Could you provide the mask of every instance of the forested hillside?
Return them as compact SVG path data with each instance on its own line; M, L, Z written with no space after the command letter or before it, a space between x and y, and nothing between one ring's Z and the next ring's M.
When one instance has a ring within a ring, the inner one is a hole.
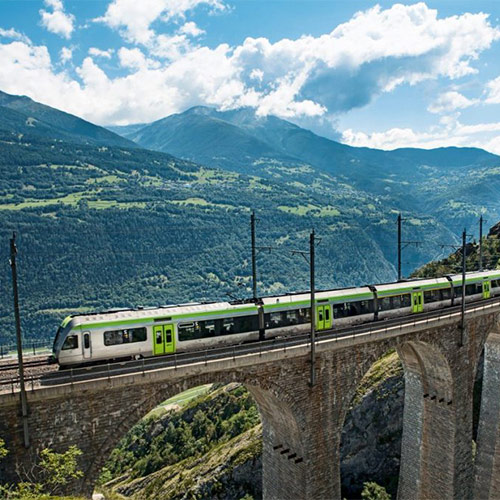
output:
M198 106L150 124L112 129L142 146L215 167L280 179L290 173L279 168L286 164L306 173L310 181L316 178L320 184L324 174L335 183L349 186L353 197L366 193L377 198L384 205L398 206L398 210L411 213L420 221L424 220L431 225L438 223L458 234L464 226L476 229L479 215L486 212L492 220L500 219L500 207L497 202L500 195L500 157L480 149L451 147L428 150L409 148L386 151L367 148L355 148L318 135L282 119L272 116L257 116L250 107L227 111L218 111L212 108ZM408 267L412 270L419 263L410 256ZM433 258L437 253L437 246L429 255ZM426 242L434 235L427 233Z
M128 146L128 141L92 125L32 101L8 95L9 106L0 106L0 179L0 257L5 264L0 271L1 296L11 298L11 281L8 263L9 239L15 230L18 234L18 265L23 333L27 339L50 339L66 314L91 310L249 297L251 293L250 240L249 220L252 209L257 213L257 245L270 248L258 252L259 294L281 293L309 288L308 264L293 250L308 250L309 233L313 227L320 241L317 251L317 286L323 288L358 285L395 279L396 245L396 215L402 209L392 190L383 195L362 189L328 171L296 160L260 158L254 174L206 167L162 153ZM405 273L442 251L435 242L456 241L453 232L433 217L423 217L419 209L404 210L404 239L418 240L422 244L405 248L403 263ZM14 326L11 299L0 303L0 345L14 338ZM105 137L112 137L113 146L101 144ZM36 114L36 124L27 114Z

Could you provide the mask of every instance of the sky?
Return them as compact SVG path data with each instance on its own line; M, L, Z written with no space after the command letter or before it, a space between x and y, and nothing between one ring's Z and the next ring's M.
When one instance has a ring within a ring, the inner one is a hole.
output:
M275 115L350 145L390 149L408 147L474 146L500 154L500 0L442 0L408 3L388 1L347 0L0 0L0 91L25 96L76 115L100 125L122 125L151 122L199 104L227 110L244 106L253 108L258 116Z

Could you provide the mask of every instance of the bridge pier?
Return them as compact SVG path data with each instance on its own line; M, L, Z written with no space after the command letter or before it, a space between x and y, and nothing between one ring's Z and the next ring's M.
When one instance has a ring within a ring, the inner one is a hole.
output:
M469 326L469 336L464 345L460 345L461 332L457 325L432 341L422 340L403 343L397 348L405 370L405 391L400 478L398 488L398 499L471 499L473 494L472 419L475 370L485 335L484 325L479 323Z
M487 339L484 352L484 366L481 402L477 441L477 451L475 469L475 482L474 499L478 500L493 498L499 494L500 490L500 370L500 332L498 329L491 333Z

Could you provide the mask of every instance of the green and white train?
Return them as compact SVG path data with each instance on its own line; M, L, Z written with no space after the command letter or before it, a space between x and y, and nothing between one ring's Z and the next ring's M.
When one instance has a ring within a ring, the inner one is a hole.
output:
M310 331L310 292L300 292L277 296L264 297L255 301L183 304L153 308L128 309L70 316L64 319L57 332L53 347L53 356L61 367L81 365L111 360L158 356L265 339ZM462 275L454 275L433 279L423 279L317 292L315 300L316 328L319 332L361 323L408 315L459 304L462 300ZM500 270L466 273L466 302L484 299L500 294Z

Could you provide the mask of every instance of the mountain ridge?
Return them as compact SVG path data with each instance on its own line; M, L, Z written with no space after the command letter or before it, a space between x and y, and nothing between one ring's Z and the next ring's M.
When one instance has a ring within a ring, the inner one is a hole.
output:
M3 130L7 132L4 119L7 115L11 121L17 121L21 127L23 118L25 123L25 133L31 136L41 136L81 143L108 145L136 148L136 144L103 127L98 126L80 118L60 110L37 102L26 96L16 96L0 91L0 125L4 123Z

